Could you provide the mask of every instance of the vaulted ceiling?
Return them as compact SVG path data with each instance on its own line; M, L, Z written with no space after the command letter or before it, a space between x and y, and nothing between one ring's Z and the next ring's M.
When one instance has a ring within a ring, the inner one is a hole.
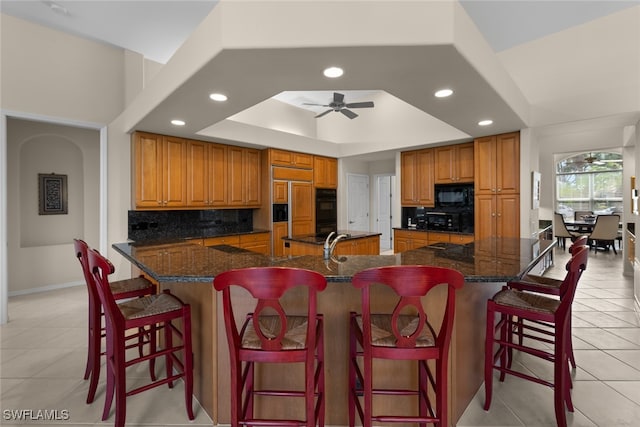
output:
M132 129L263 146L273 146L341 157L456 141L529 127L545 128L607 117L616 125L636 124L640 107L640 10L639 1L540 2L536 1L390 2L191 2L82 2L61 1L54 3L64 9L51 8L51 2L2 2L2 12L33 20L43 16L70 31L105 40L163 62L163 58L171 58L123 114L123 121ZM375 108L357 110L359 116L353 120L334 113L315 119L318 112L304 103L329 104L334 90L344 94L347 102L374 101ZM172 41L155 38L155 51L142 47L139 36L154 34L146 25L157 26L162 37L175 33ZM120 34L120 40L109 39L90 18L96 13L111 24L109 33ZM326 79L321 71L331 65L339 65L346 73L338 79ZM435 90L449 86L455 93L447 99L434 98ZM230 97L226 103L215 103L208 98L209 93L218 91ZM176 117L187 123L180 129L168 123ZM479 127L477 121L488 118L494 121L491 126ZM113 3L118 3L118 14L111 14ZM169 48L162 54L157 46ZM132 27L133 35L123 36Z

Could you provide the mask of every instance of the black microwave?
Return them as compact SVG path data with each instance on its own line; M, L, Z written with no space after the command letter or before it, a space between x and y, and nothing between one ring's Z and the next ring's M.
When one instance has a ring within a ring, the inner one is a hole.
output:
M474 184L443 184L441 185L435 185L435 208L472 208L474 203Z
M460 232L460 214L456 213L436 212L426 212L424 217L425 223L425 227L427 230L431 230L453 232Z

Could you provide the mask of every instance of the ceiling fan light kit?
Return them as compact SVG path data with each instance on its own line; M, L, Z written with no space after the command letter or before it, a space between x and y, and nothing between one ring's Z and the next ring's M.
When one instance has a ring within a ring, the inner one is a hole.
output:
M374 107L374 103L371 101L348 103L344 103L344 94L343 94L334 91L333 100L330 104L323 104L303 103L306 105L328 107L328 109L321 113L315 116L315 118L320 118L333 111L341 113L350 119L358 117L359 115L349 109L366 108L370 108Z

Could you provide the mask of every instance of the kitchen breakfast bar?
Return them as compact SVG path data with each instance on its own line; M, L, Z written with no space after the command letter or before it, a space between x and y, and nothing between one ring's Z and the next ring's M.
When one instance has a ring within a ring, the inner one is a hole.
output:
M483 382L483 373L486 302L507 281L551 261L553 241L510 238L490 238L463 245L440 243L392 255L359 255L341 256L326 260L316 254L287 257L271 257L228 246L205 247L187 242L132 242L113 244L114 248L140 270L159 284L161 290L168 289L192 307L194 366L194 395L215 424L230 424L228 348L224 328L221 302L212 286L213 278L225 270L263 266L277 266L303 268L319 272L327 278L328 286L318 297L318 312L325 314L326 425L347 425L347 388L349 311L360 311L360 292L350 285L351 278L357 272L367 268L394 265L431 265L456 269L465 276L465 286L456 293L455 319L451 344L449 370L449 420L454 426ZM382 363L376 367L376 379L389 384L409 384L415 380L412 366L398 368L397 364L389 369ZM271 369L259 373L257 381L267 377L270 382L288 383L303 376L303 370L286 364L286 370ZM440 323L446 291L442 286L426 300L427 312L435 325ZM259 411L286 416L300 416L298 405L283 405L270 401L262 406L257 402ZM397 400L375 400L375 406L391 406L395 411L414 410L399 406ZM395 305L384 287L380 287L376 297L382 304ZM293 311L302 304L301 297L291 294L285 304ZM247 298L247 306L237 308L241 313L252 311Z

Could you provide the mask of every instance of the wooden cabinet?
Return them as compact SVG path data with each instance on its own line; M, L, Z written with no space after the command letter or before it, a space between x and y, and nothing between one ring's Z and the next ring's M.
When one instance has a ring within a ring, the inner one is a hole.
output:
M239 246L240 248L248 250L266 255L270 255L271 252L270 247L270 233L264 232L265 233L260 233L244 234L239 236Z
M273 224L273 233L272 231L273 239L273 256L277 257L289 255L285 247L283 238L288 236L288 222L279 222Z
M498 135L479 138L475 140L474 160L475 164L475 194L519 194L520 176L520 149L519 132Z
M409 151L401 153L401 202L402 206L421 206L434 207L434 154L433 149L422 149L424 150Z
M475 216L474 220L476 241L488 237L520 237L520 199L519 195L520 187L520 153L519 132L484 137L476 139L474 155L475 167Z
M312 234L315 232L314 221L314 211L313 188L311 183L303 182L291 182L291 211L290 215L291 221L291 232L292 236L299 236Z
M186 144L184 139L140 132L135 132L133 136L133 152L135 172L135 208L165 208L184 207L186 203Z
M272 203L277 204L284 204L288 203L288 182L284 181L273 181L273 192Z
M305 169L310 169L314 168L313 155L308 154L275 149L270 149L271 159L271 163L272 165L293 167Z
M397 253L429 245L428 244L428 232L424 231L396 230L394 230L394 252Z
M470 243L474 241L474 235L468 234L451 234L450 237L450 242L455 244L459 244L462 245Z
M192 207L223 207L227 205L227 146L223 145L193 140L186 140L187 160L187 206Z
M451 237L450 233L432 232L431 231L427 233L427 244L430 245L436 243L450 243Z
M224 236L204 238L203 241L204 246L228 245L238 247L240 243L240 235L232 235L230 236Z
M475 197L475 239L478 240L489 237L520 237L520 232L519 228L520 220L520 199L519 195L501 195L497 196L481 194Z
M366 237L339 241L336 246L334 253L336 256L345 255L379 255L380 252L379 247L379 236L372 236L370 237Z
M314 186L317 188L337 188L337 160L338 159L318 156L314 156L313 170L314 176Z
M438 184L459 183L474 183L474 143L465 143L434 148L434 160L435 164L434 177L434 182Z
M260 153L258 150L232 146L228 146L228 167L229 195L228 206L237 207L260 207L261 200L260 171Z

